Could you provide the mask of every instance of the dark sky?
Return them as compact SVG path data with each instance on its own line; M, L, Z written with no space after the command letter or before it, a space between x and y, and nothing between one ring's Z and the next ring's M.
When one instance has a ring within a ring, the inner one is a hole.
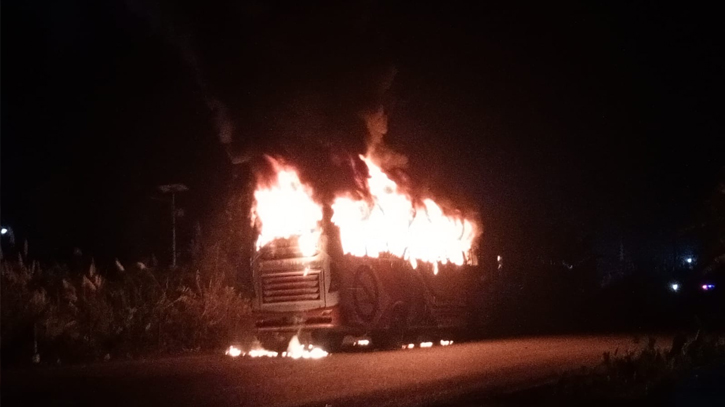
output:
M387 143L410 158L409 173L417 182L479 211L487 232L483 239L491 250L533 254L553 248L560 251L586 239L625 231L641 241L690 225L716 184L723 164L723 34L716 10L695 6L671 6L649 2L621 5L542 5L537 8L503 5L429 4L366 1L337 6L332 1L291 5L273 2L204 2L188 7L169 2L111 1L25 2L14 0L3 3L2 48L2 220L29 241L38 255L64 254L76 245L99 256L131 258L163 249L163 203L153 199L155 185L182 181L192 188L182 203L190 212L184 221L205 223L223 208L231 180L231 165L218 139L211 99L227 108L236 147L264 150L281 137L356 138L355 113L366 106L380 70L393 65L398 71L385 103L391 110Z

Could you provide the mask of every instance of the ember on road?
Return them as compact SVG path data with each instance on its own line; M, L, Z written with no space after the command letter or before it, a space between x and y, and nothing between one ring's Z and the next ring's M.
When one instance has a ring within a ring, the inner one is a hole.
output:
M305 405L316 406L419 405L446 401L469 393L486 394L520 389L544 383L557 377L563 372L597 364L605 351L638 349L631 336L588 336L542 337L493 340L403 351L337 354L318 360L293 360L285 358L231 358L222 354L144 361L114 362L84 366L41 368L3 372L3 401L5 405L43 405L48 406L73 405L136 406L143 405L166 406L296 406Z

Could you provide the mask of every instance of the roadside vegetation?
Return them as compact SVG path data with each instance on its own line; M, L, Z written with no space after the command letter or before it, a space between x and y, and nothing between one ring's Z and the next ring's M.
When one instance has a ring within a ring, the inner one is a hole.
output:
M578 405L598 406L687 405L723 405L722 383L725 376L725 336L699 331L689 335L677 334L670 345L658 344L654 338L644 341L635 336L634 342L642 345L639 350L621 352L617 349L604 353L599 363L595 366L567 372L551 383L528 389L479 398L460 400L455 404L444 405L488 406L492 405L501 406L541 405L545 406Z
M674 399L678 397L692 401L714 395L719 390L719 382L725 375L725 337L714 334L708 334L698 331L695 335L689 338L681 334L675 337L670 347L658 347L654 338L650 338L640 351L620 353L616 350L604 353L600 364L592 368L586 368L564 375L555 387L550 389L550 397L557 400L573 402L597 401L602 402L611 401L614 405L624 401L643 400L657 402Z
M249 330L250 303L247 297L234 288L232 270L209 261L211 267L193 267L170 270L148 267L140 263L127 267L117 263L115 269L99 272L92 260L79 271L60 265L42 266L37 262L26 262L21 255L15 260L4 260L1 265L2 360L3 366L33 363L52 364L102 360L209 350L223 347Z

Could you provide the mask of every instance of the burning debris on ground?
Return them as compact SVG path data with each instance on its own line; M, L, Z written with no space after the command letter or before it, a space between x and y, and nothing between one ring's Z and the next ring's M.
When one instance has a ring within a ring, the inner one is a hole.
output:
M273 351L265 349L259 345L253 345L249 352L244 352L241 348L234 345L230 345L225 352L225 355L235 358L241 356L246 356L253 358L267 357L274 358L279 357L295 359L318 359L323 358L329 355L325 350L310 344L305 345L300 342L298 336L294 335L291 339L287 347L287 351L281 352Z

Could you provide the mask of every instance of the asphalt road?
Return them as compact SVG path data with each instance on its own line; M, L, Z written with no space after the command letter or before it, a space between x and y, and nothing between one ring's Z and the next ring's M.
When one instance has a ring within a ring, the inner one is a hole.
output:
M70 406L258 406L374 406L425 405L442 402L470 393L482 394L520 389L546 382L569 370L598 363L604 351L639 349L630 336L581 337L546 337L494 340L423 349L361 353L336 354L317 360L231 358L223 355L211 355L144 361L114 362L85 366L40 368L2 372L2 406L19 405Z

